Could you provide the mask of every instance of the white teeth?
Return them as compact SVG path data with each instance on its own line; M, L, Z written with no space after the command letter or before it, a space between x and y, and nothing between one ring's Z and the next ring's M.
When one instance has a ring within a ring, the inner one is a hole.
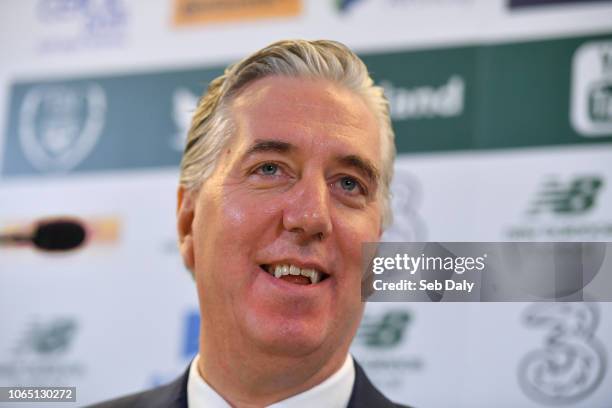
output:
M309 278L312 284L317 283L321 280L322 273L314 269L302 269L294 265L277 265L270 268L270 273L274 275L276 278L280 278L285 275L292 275L296 276L301 275Z
M315 270L313 270L313 272L311 276L310 277L311 283L314 284L320 281L321 273Z

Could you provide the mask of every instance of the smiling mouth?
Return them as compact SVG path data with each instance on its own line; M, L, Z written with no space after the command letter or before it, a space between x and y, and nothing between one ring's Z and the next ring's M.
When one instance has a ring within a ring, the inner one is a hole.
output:
M326 274L318 270L309 268L301 268L294 265L287 264L269 265L259 265L262 269L274 277L291 283L303 285L309 285L316 284L326 279L329 275Z

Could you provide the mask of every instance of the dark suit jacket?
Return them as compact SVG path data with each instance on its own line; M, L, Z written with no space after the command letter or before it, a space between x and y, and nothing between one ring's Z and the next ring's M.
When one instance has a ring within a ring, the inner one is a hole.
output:
M187 384L189 371L189 367L183 375L171 383L146 391L105 402L91 406L91 408L187 408ZM349 402L348 408L410 408L403 405L395 404L389 400L374 387L359 364L355 361L355 381Z

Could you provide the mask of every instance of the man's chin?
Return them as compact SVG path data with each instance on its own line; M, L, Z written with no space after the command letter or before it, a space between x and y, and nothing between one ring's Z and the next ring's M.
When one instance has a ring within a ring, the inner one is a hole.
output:
M316 352L322 348L325 342L325 333L328 331L320 325L313 326L304 322L292 320L294 321L285 321L272 324L259 325L251 330L251 337L256 348L262 352L273 355L299 358L303 358Z
M295 344L291 345L281 341L269 342L259 344L259 349L269 355L294 359L302 359L312 355L318 350L320 350L321 342L317 345L311 343L307 344Z

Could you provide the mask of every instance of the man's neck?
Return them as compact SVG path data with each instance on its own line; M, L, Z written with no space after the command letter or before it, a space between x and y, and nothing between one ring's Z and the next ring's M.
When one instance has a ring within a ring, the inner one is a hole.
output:
M242 353L220 353L209 350L201 344L198 365L199 374L213 389L234 407L241 408L261 407L269 405L310 389L324 381L340 369L346 358L347 350L339 349L325 359L320 352L316 352L311 356L301 356L297 357L270 355L255 353L246 354Z

